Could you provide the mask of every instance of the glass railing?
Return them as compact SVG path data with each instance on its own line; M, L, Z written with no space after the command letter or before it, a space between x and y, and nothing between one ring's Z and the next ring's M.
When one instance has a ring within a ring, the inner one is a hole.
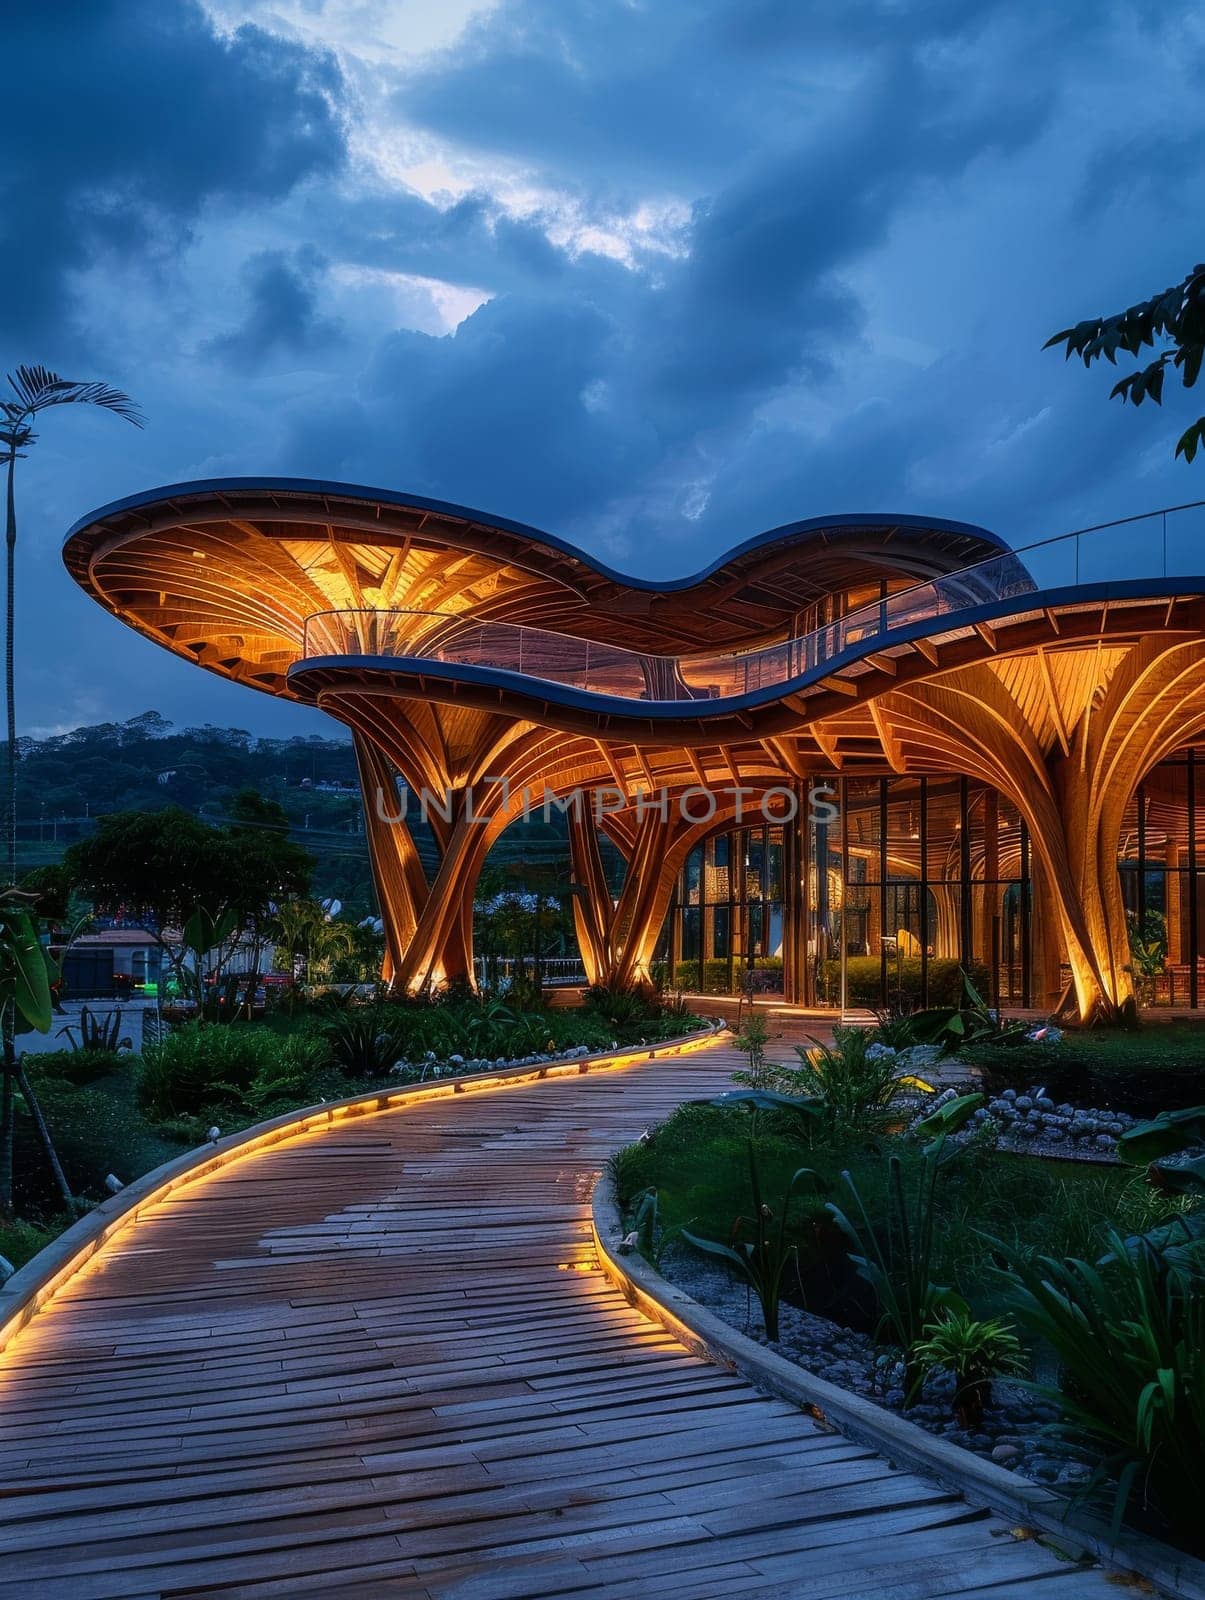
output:
M745 653L672 657L639 652L536 627L500 622L475 622L467 615L414 610L336 610L313 615L304 626L303 656L308 659L335 656L394 657L504 671L606 696L662 702L724 699L782 685L812 674L853 649L864 654L912 625L957 618L960 613L1046 591L1146 579L1205 577L1205 501L1070 533L999 554L952 573L903 589L800 637Z

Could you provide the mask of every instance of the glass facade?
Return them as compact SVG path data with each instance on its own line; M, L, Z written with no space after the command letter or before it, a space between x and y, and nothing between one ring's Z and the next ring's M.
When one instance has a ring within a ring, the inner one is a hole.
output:
M731 993L751 986L758 991L781 992L784 933L785 860L790 824L760 823L719 833L692 850L682 871L661 952L671 964L676 985L696 992Z
M680 877L661 947L680 986L699 992L775 992L796 1003L834 1009L937 1004L959 997L962 968L994 1007L1049 1009L1070 979L1052 918L1041 915L1042 895L1027 829L1014 806L991 786L965 777L876 776L828 779L833 815L809 807L802 784L798 820L721 832L693 850ZM1125 813L1117 864L1139 1005L1196 1009L1205 999L1205 747L1182 750L1153 769L1137 789Z
M775 991L798 1003L834 1008L937 1003L960 993L959 968L969 971L991 1003L1024 1006L1031 1004L1031 901L1029 840L1015 809L988 786L969 780L886 776L835 780L822 792L832 803L808 804L809 786L801 786L799 815L794 821L721 832L692 851L680 877L662 949L681 987L704 992Z
M1141 1006L1198 1007L1205 993L1205 969L1202 965L1203 912L1205 908L1205 833L1201 813L1205 792L1205 747L1182 750L1156 767L1138 787L1124 818L1119 851L1119 869L1136 988Z

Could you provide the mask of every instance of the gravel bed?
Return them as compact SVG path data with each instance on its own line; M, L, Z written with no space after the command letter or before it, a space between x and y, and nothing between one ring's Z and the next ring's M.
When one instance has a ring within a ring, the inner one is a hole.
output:
M1089 1467L1044 1431L1057 1414L1055 1407L1013 1383L997 1379L979 1428L974 1433L959 1427L953 1415L954 1378L949 1373L934 1373L927 1379L918 1401L905 1410L901 1366L878 1367L881 1351L869 1337L782 1301L780 1308L780 1340L766 1340L756 1298L725 1269L682 1244L666 1248L660 1266L663 1276L746 1335L817 1376L894 1411L931 1432L1043 1485L1071 1489L1091 1475Z

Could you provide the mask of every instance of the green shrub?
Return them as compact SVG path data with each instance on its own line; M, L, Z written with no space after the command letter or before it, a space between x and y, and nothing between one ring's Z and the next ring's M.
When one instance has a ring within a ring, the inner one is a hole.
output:
M727 958L716 958L703 961L703 986L701 992L710 995L738 994L744 991L747 972L751 970L762 982L761 986L772 990L781 988L783 964L781 957L762 957L755 960L750 968L738 958L733 961L731 978ZM700 972L699 960L680 961L675 968L674 979L677 988L690 992L699 992Z
M1008 1087L1020 1090L1041 1084L1056 1102L1121 1110L1149 1117L1205 1103L1205 1029L1196 1023L1184 1025L1151 1024L1134 1031L1099 1028L1066 1032L1059 1044L1028 1043L1004 1051L973 1047L959 1050L959 1057L981 1069L985 1091L998 1096Z
M380 1077L387 1073L400 1054L398 1020L395 1008L374 1004L338 1014L324 1027L323 1034L335 1063L348 1077L359 1078Z
M330 1054L305 1033L284 1036L266 1027L240 1024L209 1024L193 1021L174 1030L163 1041L145 1048L138 1087L139 1104L154 1119L167 1119L194 1114L209 1106L243 1103L255 1082L262 1084L314 1072Z
M661 1013L661 1005L655 990L650 986L633 985L595 984L586 991L585 1008L615 1026L641 1023L658 1017Z
M906 1088L899 1078L893 1056L870 1050L875 1041L867 1030L835 1026L833 1031L834 1043L831 1047L815 1041L810 1047L795 1047L801 1065L796 1069L780 1069L772 1075L775 1086L797 1096L823 1095L833 1122L851 1130L861 1128L868 1130L882 1125L890 1115L892 1104Z
M886 967L886 994L883 989L883 968L880 956L848 956L846 964L847 1004L875 1008L888 999L915 1008L923 1004L959 1006L964 1000L963 969L957 959L931 957L928 962L928 998L924 997L922 985L922 963L919 957L897 959L888 956ZM827 992L834 1001L839 997L841 976L839 959L823 963L823 978ZM978 964L973 964L965 971L974 987L984 993L989 981L987 969Z
M63 1216L43 1225L19 1219L8 1222L0 1222L0 1253L16 1268L20 1268L76 1219L69 1216Z
M279 1051L260 1062L243 1098L248 1108L260 1116L275 1108L303 1105L327 1097L322 1094L323 1089L333 1089L333 1099L346 1092L342 1085L329 1083L331 1060L329 1045L323 1038L312 1034L300 1033L279 1040Z

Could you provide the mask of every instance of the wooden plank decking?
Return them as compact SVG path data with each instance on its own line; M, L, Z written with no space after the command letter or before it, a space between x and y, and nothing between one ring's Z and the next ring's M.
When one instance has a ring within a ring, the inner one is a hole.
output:
M0 1365L0 1596L37 1600L202 1596L428 1596L446 1600L516 1600L520 1597L894 1596L1117 1597L1116 1579L1063 1564L1039 1544L1013 1539L998 1521L693 1356L627 1306L592 1263L587 1197L605 1155L684 1099L713 1091L738 1060L720 1049L664 1063L447 1099L366 1117L258 1154L164 1201L40 1314Z

